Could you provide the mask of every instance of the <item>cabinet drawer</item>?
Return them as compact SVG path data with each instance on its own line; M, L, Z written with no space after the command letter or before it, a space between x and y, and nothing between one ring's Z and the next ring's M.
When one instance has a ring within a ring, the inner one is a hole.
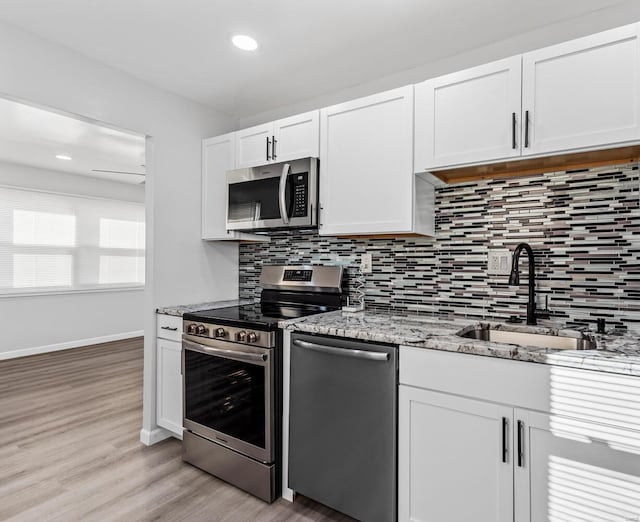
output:
M399 363L400 371L399 380L401 384L493 402L548 412L551 406L550 387L550 370L551 366L547 365L501 359L482 356L402 346L400 350Z
M182 317L162 314L157 314L157 337L173 341L180 342L182 337Z

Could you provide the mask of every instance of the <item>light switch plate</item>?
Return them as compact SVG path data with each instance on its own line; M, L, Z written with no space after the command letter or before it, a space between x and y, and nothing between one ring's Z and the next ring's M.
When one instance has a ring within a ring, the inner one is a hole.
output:
M361 257L361 267L362 273L368 274L367 273L372 273L372 255L369 253L364 253Z
M510 265L511 259L511 255L508 249L488 249L488 275L509 275L511 267Z

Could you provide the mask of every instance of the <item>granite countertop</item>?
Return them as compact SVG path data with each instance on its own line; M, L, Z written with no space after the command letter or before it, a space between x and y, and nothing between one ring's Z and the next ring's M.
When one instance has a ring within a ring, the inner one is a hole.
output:
M235 299L233 300L217 301L194 304L163 307L156 308L156 312L167 315L182 316L186 313L191 313L205 310L235 306L254 303L254 300L242 299Z
M640 335L628 333L624 335L602 335L590 334L597 342L598 350L560 350L491 342L460 337L457 333L482 324L497 329L507 326L498 322L461 319L443 319L411 315L401 315L391 312L367 311L353 314L337 311L279 322L280 327L289 330L343 337L372 341L493 357L631 375L640 376ZM508 329L531 333L558 333L571 337L580 337L580 331L543 326L508 325Z

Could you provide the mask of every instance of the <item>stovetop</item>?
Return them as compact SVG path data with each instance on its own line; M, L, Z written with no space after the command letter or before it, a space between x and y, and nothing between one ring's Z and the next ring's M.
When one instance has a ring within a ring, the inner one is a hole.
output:
M278 328L278 322L285 319L297 318L330 311L337 309L336 307L317 304L285 303L255 303L244 305L207 310L184 314L183 319L189 321L194 321L231 326L237 326L265 330L274 330Z

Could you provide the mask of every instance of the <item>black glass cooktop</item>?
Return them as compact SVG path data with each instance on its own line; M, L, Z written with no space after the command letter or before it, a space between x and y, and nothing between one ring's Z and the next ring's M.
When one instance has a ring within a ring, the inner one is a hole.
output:
M232 326L239 325L262 330L277 330L279 320L296 318L334 310L337 308L321 305L297 304L255 303L251 304L207 310L184 314L183 319L188 320Z

